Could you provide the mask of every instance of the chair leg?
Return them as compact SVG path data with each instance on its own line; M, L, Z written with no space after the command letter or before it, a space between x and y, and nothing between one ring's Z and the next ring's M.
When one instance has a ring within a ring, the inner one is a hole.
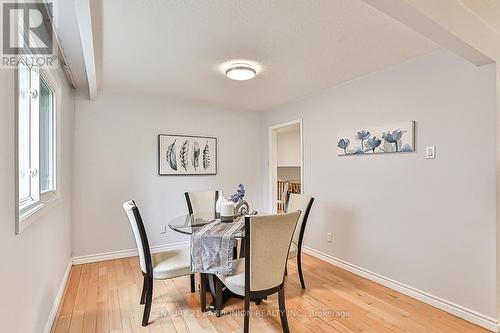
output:
M238 257L238 251L237 244L237 240L236 240L234 245L233 248L233 260L236 260Z
M146 280L146 286L147 286L146 290L146 294L145 305L142 323L142 326L146 327L148 325L152 302L153 294L153 280L151 277L147 277Z
M244 333L249 333L250 306L250 298L249 296L245 296L244 301Z
M190 283L191 293L194 293L196 291L195 284L195 276L196 275L192 274L190 276Z
M215 304L215 308L216 306L215 313L218 318L219 317L221 316L222 300L222 282L215 276L214 276L216 286L215 290L216 292L215 299L216 297Z
M240 245L239 258L243 258L245 257L244 248L244 243L242 239L240 242Z
M207 279L206 274L202 273L200 273L200 281L201 279L200 286L200 298L201 312L206 312L206 289Z
M286 312L285 301L285 291L284 287L282 287L278 294L279 308L279 313L281 321L282 327L284 333L289 333L289 329L288 324Z
M302 288L303 289L305 289L305 284L303 276L302 268L301 257L301 253L299 250L298 254L297 259L298 272Z
M147 287L147 279L145 276L143 280L143 285L141 295L140 304L145 304L145 300Z

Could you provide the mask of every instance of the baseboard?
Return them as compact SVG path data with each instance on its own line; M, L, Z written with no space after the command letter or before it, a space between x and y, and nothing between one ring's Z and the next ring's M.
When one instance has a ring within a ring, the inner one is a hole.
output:
M75 265L90 263L123 258L137 256L138 254L137 249L129 249L127 250L122 250L103 253L90 255L81 256L73 257L72 263ZM189 242L178 242L180 243L168 244L170 245L152 246L150 249L152 253L156 253L165 251L170 250L177 249L189 246Z
M314 249L304 246L303 251L312 256L365 278L406 295L428 304L477 325L494 332L499 332L499 322L495 319L441 298L420 290L367 270Z
M72 265L72 260L70 259L67 267L63 277L57 293L50 311L49 316L47 321L43 332L46 333L50 333L59 308L59 306L62 300L69 275Z

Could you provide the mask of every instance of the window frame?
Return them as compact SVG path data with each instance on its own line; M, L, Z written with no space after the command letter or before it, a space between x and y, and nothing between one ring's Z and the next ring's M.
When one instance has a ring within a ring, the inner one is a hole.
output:
M44 69L39 69L39 78L38 85L42 79L52 93L52 160L53 177L52 180L52 189L47 191L42 192L41 187L40 164L40 159L38 155L36 185L31 178L31 186L36 186L38 190L38 197L34 199L31 190L28 199L20 200L19 197L19 118L20 107L19 100L19 79L20 71L18 68L15 72L15 134L15 191L16 213L15 234L19 234L41 216L51 207L55 206L60 200L61 196L60 153L60 117L62 90L60 81L57 76L57 72ZM41 125L40 116L36 121L37 126L32 121L30 132L36 127L35 131L38 136L38 154L40 153L41 132L40 129ZM32 147L32 141L30 137L30 147ZM30 159L34 154L30 151ZM40 94L40 89L38 86L38 94ZM39 104L39 97L37 103Z
M41 73L40 76L40 81L44 81L45 84L52 94L52 99L51 104L52 108L51 123L51 149L51 161L50 165L52 169L52 189L46 190L42 190L42 186L41 184L42 180L41 173L42 169L41 162L41 158L39 158L39 166L40 176L38 177L39 181L39 186L40 200L46 201L49 196L54 195L57 191L57 165L56 167L57 160L56 151L57 153L56 132L56 121L57 123L56 112L57 112L56 108L57 102L56 93L54 88L48 81L45 74ZM41 122L39 118L39 127L41 128ZM40 143L41 141L41 129L40 130Z

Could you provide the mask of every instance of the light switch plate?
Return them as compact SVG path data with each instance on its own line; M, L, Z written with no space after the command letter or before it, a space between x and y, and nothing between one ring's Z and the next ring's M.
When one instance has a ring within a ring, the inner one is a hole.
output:
M435 147L436 146L429 146L427 147L426 148L426 159L434 159L436 158Z

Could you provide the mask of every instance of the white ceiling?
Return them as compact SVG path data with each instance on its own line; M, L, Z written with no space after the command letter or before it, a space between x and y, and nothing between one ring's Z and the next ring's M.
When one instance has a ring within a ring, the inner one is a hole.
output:
M66 0L54 2L56 12L54 18L58 35L73 76L77 87L85 87L86 90L88 85L86 75L79 29L78 26L74 0Z
M304 96L310 93L407 60L430 52L438 48L435 44L396 21L359 0L263 0L243 1L221 0L139 0L135 1L107 0L102 2L102 89L138 94L170 96L213 103L223 106L252 110L264 110ZM255 79L242 82L229 80L221 73L220 64L230 59L248 59L259 62L263 67Z
M500 0L460 0L473 11L494 29L498 33L500 33Z

